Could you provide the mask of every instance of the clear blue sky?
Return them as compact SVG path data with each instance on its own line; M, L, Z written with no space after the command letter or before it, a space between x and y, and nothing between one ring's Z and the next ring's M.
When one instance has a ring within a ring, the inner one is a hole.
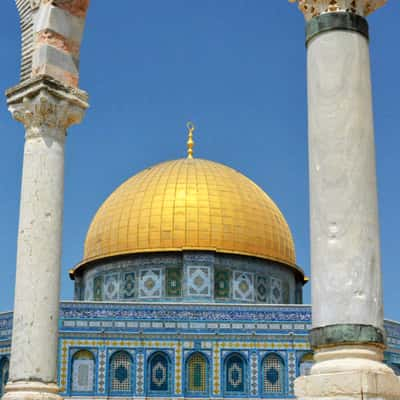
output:
M146 167L161 161L185 156L186 121L193 120L197 126L195 155L224 163L238 169L259 184L276 202L286 217L295 239L298 263L309 274L309 228L307 146L306 59L303 15L285 0L173 0L119 1L91 0L81 57L81 87L89 92L91 106L82 124L70 129L67 141L65 189L65 214L62 269L62 299L72 299L73 285L66 272L82 258L84 237L92 217L105 198L125 179ZM388 4L370 17L377 156L386 317L399 320L400 269L398 265L400 213L399 157L400 141L400 52L399 45L400 1L389 0ZM0 252L1 258L0 311L12 310L20 186L24 132L21 124L10 119L4 96L0 108L0 127L2 146L0 161ZM2 91L17 83L19 70L19 29L16 9L12 0L2 0L0 17L0 86ZM305 291L307 303L310 299L308 287Z

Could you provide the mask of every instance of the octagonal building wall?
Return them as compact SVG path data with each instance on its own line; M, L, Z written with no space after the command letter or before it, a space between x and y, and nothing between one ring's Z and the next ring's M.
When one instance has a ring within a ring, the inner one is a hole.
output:
M158 253L125 256L98 261L87 265L79 276L75 276L75 300L88 301L145 301L158 302L162 301L181 302L219 302L261 304L301 304L303 280L301 274L293 268L277 262L247 256L226 254L202 251L186 251L184 252Z

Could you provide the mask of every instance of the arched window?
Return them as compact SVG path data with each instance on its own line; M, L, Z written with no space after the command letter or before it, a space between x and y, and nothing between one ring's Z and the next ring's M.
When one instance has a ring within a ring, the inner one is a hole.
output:
M206 358L203 354L196 352L189 357L186 363L187 389L188 394L207 394L209 386L208 381L208 363Z
M110 380L109 378L110 386L110 390L111 394L126 393L130 393L132 390L132 361L131 356L127 353L123 351L118 352L113 354L110 361Z
M72 392L84 393L93 392L94 390L94 375L95 363L93 354L89 351L85 350L81 350L74 354L72 361L72 383L71 388Z
M9 372L9 361L5 356L0 362L0 397L3 395L5 386L8 380Z
M301 376L309 375L310 373L311 368L314 362L312 353L308 353L304 355L303 356L300 361L299 366L299 372Z
M270 354L265 357L262 364L262 390L263 394L274 394L283 393L285 384L284 379L285 375L284 364L280 356L274 354Z
M151 356L148 369L149 373L149 388L150 392L164 393L170 391L170 364L168 356L164 353L158 352Z
M242 393L246 392L247 384L246 363L244 359L240 354L235 353L228 356L225 361L225 392L235 394Z

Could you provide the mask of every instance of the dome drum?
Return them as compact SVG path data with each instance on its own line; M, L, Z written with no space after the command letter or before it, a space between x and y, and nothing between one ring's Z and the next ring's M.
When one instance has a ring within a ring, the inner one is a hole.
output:
M185 251L179 252L155 253L112 258L92 263L83 270L81 275L75 277L76 300L95 301L117 301L140 302L144 301L201 302L212 302L278 304L302 303L301 297L303 281L301 275L291 268L283 264L253 257L201 251Z

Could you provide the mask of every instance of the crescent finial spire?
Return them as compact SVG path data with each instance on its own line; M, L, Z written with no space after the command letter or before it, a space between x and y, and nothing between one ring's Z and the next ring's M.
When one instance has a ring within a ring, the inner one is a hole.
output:
M193 150L195 143L193 139L193 134L195 130L195 126L192 122L188 122L186 126L187 126L188 130L187 152L187 158L192 159L193 157Z

